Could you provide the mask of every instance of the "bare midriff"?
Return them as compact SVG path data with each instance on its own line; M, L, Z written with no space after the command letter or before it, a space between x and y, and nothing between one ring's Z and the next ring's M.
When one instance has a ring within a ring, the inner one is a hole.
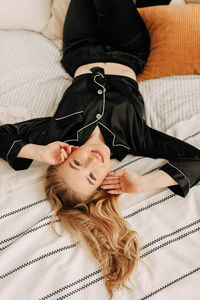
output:
M78 68L77 69L75 73L74 77L76 77L83 74L92 73L92 72L90 69L94 67L99 67L104 69L104 73L110 75L115 75L126 76L136 80L136 75L134 71L134 70L127 66L122 64L109 62L95 62L97 63L92 63L83 65Z

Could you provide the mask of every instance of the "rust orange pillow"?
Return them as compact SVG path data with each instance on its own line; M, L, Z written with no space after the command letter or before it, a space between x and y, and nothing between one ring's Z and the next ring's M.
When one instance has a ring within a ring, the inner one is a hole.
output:
M143 73L137 77L137 81L145 80L167 76L191 74L200 74L200 5L196 4L190 4L186 5L179 5L157 6L140 8L139 11L147 27L151 38L151 48L149 57Z

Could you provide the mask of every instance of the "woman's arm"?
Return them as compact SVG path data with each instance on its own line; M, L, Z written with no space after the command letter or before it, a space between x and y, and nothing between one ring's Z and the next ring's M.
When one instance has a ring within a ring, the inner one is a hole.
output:
M13 124L7 124L0 126L0 139L1 143L0 148L0 157L9 163L12 168L16 170L22 170L28 168L32 162L32 158L19 158L18 155L21 150L25 145L30 144L37 144L44 145L48 143L48 138L47 131L51 117L47 117L43 118L38 118L25 121Z
M142 186L141 191L146 191L158 188L168 187L171 186L178 185L178 183L170 176L165 172L162 170L158 170L151 173L141 176Z
M178 185L169 186L169 189L180 196L185 197L189 191L191 187L195 185L200 179L200 150L189 144L176 138L149 127L145 123L144 132L144 139L142 144L138 148L140 155L155 158L163 158L169 161L159 169L164 172L174 179L178 184Z
M34 160L42 161L42 154L44 146L40 145L30 144L25 144L27 145L23 146L17 156L19 158L24 158Z
M43 145L29 144L25 145L20 151L17 156L19 158L23 158L40 161L50 164L55 165L62 163L71 153L76 147L60 141L56 141L44 146Z
M162 170L158 170L144 175L139 175L130 170L126 169L124 169L118 172L109 173L107 177L115 177L110 179L105 179L102 183L101 187L111 194L132 193L143 192L155 189L160 188L176 185L178 184L173 178L163 171Z
M200 150L189 144L176 138L149 127L137 112L135 110L134 120L132 125L131 123L130 133L130 137L129 139L132 152L135 155L153 158L155 159L160 158L167 160L169 162L159 168L166 173L175 180L179 184L175 185L169 186L169 189L176 194L185 197L189 191L200 179Z

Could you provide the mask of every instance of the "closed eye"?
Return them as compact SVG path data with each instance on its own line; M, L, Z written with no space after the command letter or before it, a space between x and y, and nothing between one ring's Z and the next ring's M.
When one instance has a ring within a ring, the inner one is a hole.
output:
M93 179L93 182L89 179L92 178L90 175L91 174L93 176L95 176L91 173L90 172L89 177L86 176L86 178L91 185L95 185L94 180L97 180L95 179L97 178ZM75 167L72 163L71 165L71 162L69 162L69 166L73 169L74 169L78 171L80 171L80 168Z
M93 173L91 173L89 174L90 178L91 178L96 181L96 178Z
M80 161L74 160L73 161L75 165L80 167L81 166L83 165ZM90 178L96 181L96 178L94 174L90 172L89 175Z
M82 166L82 163L80 161L74 160L73 159L74 164L78 166Z

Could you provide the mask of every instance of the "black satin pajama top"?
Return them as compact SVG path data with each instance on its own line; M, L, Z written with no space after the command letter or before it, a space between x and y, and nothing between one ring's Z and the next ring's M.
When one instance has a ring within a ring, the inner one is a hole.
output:
M16 157L22 147L29 143L45 145L51 142L60 140L70 144L81 146L87 141L96 126L99 126L105 140L111 151L120 162L128 153L139 156L144 156L154 158L162 158L170 161L160 168L171 176L179 184L174 186L169 187L173 192L181 196L185 196L191 187L197 183L200 179L200 151L196 148L186 143L175 138L148 127L143 119L144 107L143 99L139 91L137 82L129 77L116 75L105 75L102 68L97 67L91 69L92 73L85 74L75 77L71 85L65 92L54 115L50 117L38 118L14 124L7 124L0 127L0 157L7 161L14 170L22 170L28 168L33 160Z

